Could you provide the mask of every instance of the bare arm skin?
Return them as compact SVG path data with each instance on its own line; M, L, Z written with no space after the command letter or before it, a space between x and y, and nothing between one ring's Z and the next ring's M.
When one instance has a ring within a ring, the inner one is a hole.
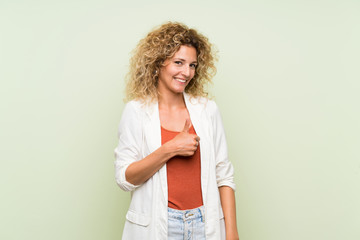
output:
M184 129L174 138L160 147L156 150L143 159L130 164L125 173L127 181L135 185L139 185L145 182L157 172L168 160L177 155L182 156L189 156L193 155L196 150L200 139L197 135L189 133L189 129L191 125L190 120L186 118Z
M223 187L219 187L222 209L223 209L225 224L226 236L226 240L238 240L239 238L237 229L236 216L236 212L235 195L233 189L227 186L221 186Z

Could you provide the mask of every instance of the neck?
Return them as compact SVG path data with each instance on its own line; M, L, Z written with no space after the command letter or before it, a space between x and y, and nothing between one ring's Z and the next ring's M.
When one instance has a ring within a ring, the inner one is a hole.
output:
M166 108L170 109L181 108L185 107L185 103L183 95L183 93L178 93L180 94L163 94L159 95L158 100L160 109L161 108Z

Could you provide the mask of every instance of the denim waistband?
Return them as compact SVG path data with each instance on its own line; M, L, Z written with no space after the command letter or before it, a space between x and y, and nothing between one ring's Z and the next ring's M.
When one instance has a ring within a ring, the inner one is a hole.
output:
M203 223L205 218L204 213L204 206L200 206L200 207L194 209L184 210L178 210L176 209L168 208L168 218L174 219L181 220L185 222L186 221L200 218Z

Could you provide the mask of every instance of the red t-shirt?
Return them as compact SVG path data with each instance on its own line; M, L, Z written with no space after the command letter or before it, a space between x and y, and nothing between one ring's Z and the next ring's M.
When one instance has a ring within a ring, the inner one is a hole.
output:
M197 149L193 155L188 157L180 156L176 156L170 159L167 163L167 171L168 193L168 207L175 209L182 210L191 209L199 207L203 205L202 193L201 186L201 173L200 150L200 145ZM174 138L179 132L170 131L161 127L161 132L162 144ZM195 130L192 125L188 133L196 134Z

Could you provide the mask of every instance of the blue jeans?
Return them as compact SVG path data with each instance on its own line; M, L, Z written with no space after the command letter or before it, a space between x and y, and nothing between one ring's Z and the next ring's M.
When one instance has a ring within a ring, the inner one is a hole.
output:
M186 210L179 210L168 208L168 240L205 240L205 224L204 207L203 206L194 209Z

